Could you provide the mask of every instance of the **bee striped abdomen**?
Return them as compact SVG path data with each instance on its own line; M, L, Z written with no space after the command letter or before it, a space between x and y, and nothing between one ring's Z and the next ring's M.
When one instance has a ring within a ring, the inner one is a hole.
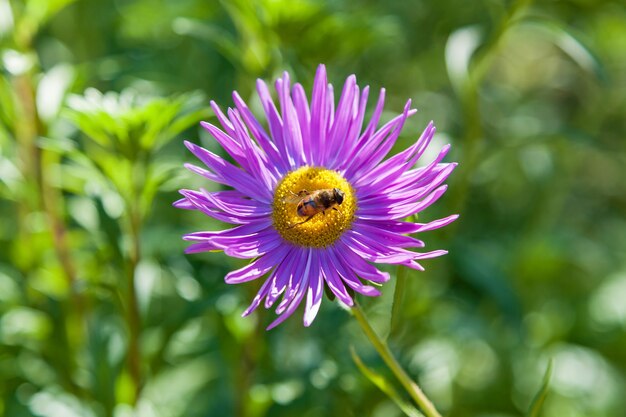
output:
M319 211L319 210L312 196L306 196L298 205L297 210L298 216L305 217L313 215Z

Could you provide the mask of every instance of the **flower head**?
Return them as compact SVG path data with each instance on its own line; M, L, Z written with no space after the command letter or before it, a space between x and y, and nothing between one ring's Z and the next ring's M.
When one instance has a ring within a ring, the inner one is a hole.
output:
M382 88L370 121L364 121L369 88L359 89L354 74L347 78L336 108L331 84L327 82L325 67L321 64L317 71L310 103L301 84L291 85L287 72L275 83L280 108L279 112L265 83L259 79L257 87L269 130L258 121L238 94L233 92L235 107L224 114L215 102L210 103L222 128L209 123L201 124L234 160L235 165L199 146L186 141L186 146L206 167L186 165L189 170L233 189L224 191L180 190L183 198L174 204L180 208L198 210L213 218L235 225L231 229L190 233L183 238L194 243L186 249L188 253L222 250L229 256L253 260L246 266L226 274L225 281L231 285L266 277L258 293L243 315L248 315L263 302L266 308L274 306L279 317L270 324L269 329L281 323L306 299L304 310L304 326L310 325L319 310L325 287L346 305L353 306L353 292L369 296L380 295L377 285L389 281L389 274L378 269L374 264L397 264L421 270L420 260L443 255L446 251L417 252L409 249L423 247L424 243L411 235L445 226L456 219L456 215L426 223L415 223L402 220L423 210L442 196L446 189L443 183L457 164L442 162L450 147L446 145L434 160L419 168L414 166L432 140L435 130L432 121L414 144L407 149L386 159L408 117L415 113L408 101L403 112L378 129L386 91Z

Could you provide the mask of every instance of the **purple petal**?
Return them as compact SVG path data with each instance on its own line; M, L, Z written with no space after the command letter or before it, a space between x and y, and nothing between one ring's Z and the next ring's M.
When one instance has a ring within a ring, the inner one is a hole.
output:
M185 251L187 253L193 253L211 251L223 251L230 256L245 259L251 259L265 254L280 246L280 242L275 239L266 232L262 232L246 238L236 238L220 237L205 239L194 238L193 236L185 236L185 240L197 241L200 242L189 246Z
M438 219L428 223L423 224L419 223L414 224L419 228L414 232L421 232L428 231L443 227L451 223L457 219L460 216L456 214L440 219Z
M415 247L425 247L423 242L412 237L396 233L371 224L373 222L367 222L357 219L353 225L353 228L361 233L366 234L371 238L372 238L384 245L402 248Z
M295 84L293 88L292 97L298 120L302 137L303 152L304 158L303 163L310 165L314 163L312 140L310 136L311 124L311 117L308 103L305 91L300 84Z
M226 180L212 172L203 168L187 163L185 163L184 166L185 168L194 173L202 176L212 181L220 184L229 185Z
M367 143L376 130L378 124L382 115L384 104L386 92L385 88L381 88L379 92L379 97L373 113L367 127L365 131L359 140L359 143Z
M353 115L354 103L355 96L358 96L358 88L356 84L356 76L350 75L346 80L337 108L337 113L328 136L326 153L327 153L326 165L330 167L334 165L332 161L336 159L338 150L341 142L345 141L350 121Z
M269 203L272 199L272 192L256 179L243 170L229 163L222 158L205 149L185 140L185 144L191 152L199 158L213 172L226 184L258 200Z
M353 150L352 154L347 157L347 162L344 167L345 173L345 177L350 180L353 178L357 178L360 173L368 172L372 168L384 157L397 138L406 119L417 112L409 109L410 102L409 100L403 114L396 117L387 123L367 140L360 141L359 145Z
M446 155L449 149L449 145L445 145L442 149L437 158L428 165L419 171L412 171L401 172L396 169L390 169L384 174L373 180L367 185L358 187L359 201L366 201L369 199L374 199L380 201L380 196L386 196L386 199L395 199L399 193L403 192L408 194L412 193L414 200L422 198L428 191L418 197L418 191L433 189L442 183L451 173L456 167L457 163L443 164L439 163Z
M332 84L328 84L326 87L326 103L324 103L325 107L325 111L327 112L328 116L326 120L326 126L324 126L325 132L325 141L320 143L320 165L327 166L330 154L330 132L329 132L334 123L335 112L334 105L334 92Z
M321 305L324 285L323 278L321 273L319 257L316 250L311 250L311 269L309 275L309 287L307 293L307 298L305 306L304 321L304 326L308 328L315 318Z
M202 242L200 243L196 243L191 245L186 248L185 248L184 252L187 254L191 254L204 252L215 251L222 251L215 246L215 245L210 242Z
M420 202L402 205L380 210L380 209L372 205L362 208L357 211L357 217L366 220L402 219L421 211L432 204L444 194L447 188L447 185L443 185L435 190Z
M402 188L398 188L393 186L384 187L380 187L377 193L366 197L359 199L360 205L363 209L372 210L377 210L384 207L394 207L398 208L401 206L416 202L424 198L431 193L444 182L457 165L453 163L448 165L436 175L429 180L426 184L422 185L414 184L414 186L407 185Z
M388 247L373 239L368 236L349 229L336 243L337 247L345 246L366 260L371 262L380 263L390 263L395 264L412 261L415 257L416 253L404 249L393 247Z
M269 216L262 212L258 213L250 210L247 211L242 209L236 211L234 210L226 212L218 208L214 201L213 201L201 192L198 192L190 190L178 190L197 210L201 211L208 216L228 223L239 224L244 224L263 221L269 222Z
M227 134L212 124L207 122L200 122L200 125L212 135L213 137L232 158L242 166L246 166L246 162L240 143L231 136Z
M250 236L262 230L268 228L271 224L270 220L266 222L257 222L219 231L208 231L191 233L184 236L184 240L196 240L194 241L207 240L216 237L232 237L235 239Z
M276 248L281 244L280 240L276 239L275 232L271 226L258 230L263 224L254 224L254 228L248 227L252 225L242 226L218 232L197 232L185 235L183 239L189 241L201 243L192 245L186 249L186 253L195 253L201 251L206 251L223 250L229 255L241 258L253 258L268 252Z
M271 135L281 157L282 163L287 168L291 166L289 157L283 136L283 123L277 110L274 103L268 88L264 81L259 79L257 82L257 89L261 103L264 109L269 126Z
M196 207L185 198L183 198L174 202L172 205L177 208L188 210L196 210Z
M380 271L375 267L363 260L362 258L351 251L347 251L343 252L337 252L343 259L345 264L350 265L352 269L356 272L359 277L365 280L381 284L389 281L390 277L388 273Z
M349 130L344 141L341 142L341 147L336 154L341 155L350 155L358 145L359 137L363 124L369 92L369 86L366 86L362 91L360 99L355 95L355 107L357 107L356 114L350 125ZM335 162L333 168L338 169L342 169L345 163L344 158L341 158Z
M311 100L311 123L310 127L311 149L311 158L308 162L313 166L322 165L322 154L323 147L326 140L326 127L328 122L329 114L326 104L327 82L326 71L324 65L319 65L313 85L313 90Z
M378 136L378 131L371 140L372 144L376 144L376 142L380 142L375 150L365 149L357 155L356 161L353 162L353 166L358 167L355 171L354 177L357 177L362 174L368 172L376 166L384 158L394 145L402 129L407 118L416 113L416 110L410 110L411 99L406 104L402 115L397 120L392 131L388 134Z
M392 220L366 220L360 219L358 220L360 224L364 224L391 232L402 234L409 234L428 231L443 227L455 221L460 216L456 215L452 215L445 218L440 219L427 223L418 223L404 222Z
M288 154L291 168L295 169L303 164L304 159L304 155L301 130L295 108L291 99L289 75L285 72L282 79L276 80L276 89L278 93L281 106L283 123L283 137Z
M354 232L350 235L347 233L339 240L335 243L337 247L343 249L342 252L346 252L351 251L366 260L372 262L404 265L414 269L423 270L422 266L415 262L416 259L424 259L442 255L446 251L436 251L425 253L414 252L399 248L389 247L380 244L367 236Z
M242 239L234 244L230 244L224 248L224 252L228 255L236 258L249 259L264 255L274 250L282 245L280 238L276 231L272 227L254 236L246 239Z
M265 255L257 259L246 266L237 270L228 273L225 278L225 282L229 284L236 284L253 280L262 276L280 263L289 250L289 248L283 245L271 253Z
M347 285L355 291L366 296L380 296L380 291L374 287L367 285L363 285L351 269L349 265L345 265L342 260L338 255L339 251L331 249L327 251L329 259L337 272L345 284Z
M288 307L298 291L301 285L303 285L304 279L308 279L311 266L312 248L303 248L302 252L304 256L300 265L296 266L300 269L296 269L294 273L289 280L281 301L275 311L277 314L281 314Z
M276 276L276 268L270 275L266 281L265 281L247 309L242 313L242 317L245 317L252 313L260 304L263 298L267 296L270 287Z
M301 302L308 287L309 281L309 274L311 263L310 254L307 258L306 268L298 284L295 294L289 297L285 293L285 300L289 299L290 302L287 308L279 313L280 306L276 309L277 313L282 314L268 326L266 330L270 330L278 325L288 318L294 312Z
M429 164L428 166L409 170L404 173L395 181L392 184L385 186L383 193L387 194L408 188L417 189L422 189L432 183L434 179L438 177L445 170L449 175L454 168L459 164L455 163L439 163L434 165ZM360 191L363 195L367 193L368 190L360 189ZM369 190L369 192L375 192L378 190Z
M272 209L270 205L259 201L247 198L242 194L235 190L228 190L213 192L209 192L200 188L200 193L189 190L189 191L199 198L203 199L210 208L215 208L234 215L242 215L254 217L259 217L268 216L272 213ZM181 190L182 191L188 191L188 190Z
M266 188L271 190L277 182L280 175L272 164L267 160L266 156L262 151L252 140L248 135L244 124L240 117L239 112L235 110L229 110L229 116L235 128L236 135L241 145L245 160L245 164L240 164L253 176L262 180Z
M286 259L279 267L277 271L275 282L273 282L265 302L265 308L270 308L278 298L284 292L292 288L302 269L305 263L306 251L299 248L293 247L289 255Z
M360 188L365 184L375 184L381 182L390 182L397 177L398 173L402 173L413 166L421 155L432 138L434 134L435 130L434 126L431 122L420 137L413 146L400 153L395 155L379 165L355 181L355 186Z
M232 137L234 134L234 129L232 125L228 119L224 114L218 105L211 99L210 104L212 109L218 120L228 135Z
M326 283L332 292L340 301L349 306L353 306L354 303L352 297L348 294L341 278L337 273L335 268L332 264L327 253L328 249L320 252L320 263L325 280Z
M287 164L285 166L278 150L275 144L270 138L263 127L253 115L244 101L235 90L233 93L233 99L238 110L243 120L250 131L265 153L270 161L277 167L278 172L285 174L288 170Z
M420 253L414 258L417 259L428 259L445 255L449 252L446 250L436 250L434 251L424 253Z

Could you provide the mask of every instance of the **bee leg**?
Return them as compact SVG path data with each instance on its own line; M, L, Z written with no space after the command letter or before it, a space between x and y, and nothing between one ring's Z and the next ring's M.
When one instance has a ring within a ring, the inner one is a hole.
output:
M290 229L298 225L300 225L307 222L312 219L315 215L314 213L313 215L312 215L308 217L304 221L296 223L286 228L289 229Z
M340 211L335 207L331 208L336 211Z

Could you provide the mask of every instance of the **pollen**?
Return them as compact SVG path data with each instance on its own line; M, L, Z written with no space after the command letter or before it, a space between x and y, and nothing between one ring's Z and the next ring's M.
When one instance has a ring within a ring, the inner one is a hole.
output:
M355 191L347 180L336 171L318 167L311 167L305 166L289 173L280 181L275 190L273 204L273 225L284 239L299 246L308 247L326 247L332 245L352 224L357 206ZM307 221L308 216L300 216L297 209L298 203L305 195L304 191L310 194L320 190L331 190L336 188L344 192L343 202L334 206L336 210L331 208L322 212L320 204L316 206L320 210Z

